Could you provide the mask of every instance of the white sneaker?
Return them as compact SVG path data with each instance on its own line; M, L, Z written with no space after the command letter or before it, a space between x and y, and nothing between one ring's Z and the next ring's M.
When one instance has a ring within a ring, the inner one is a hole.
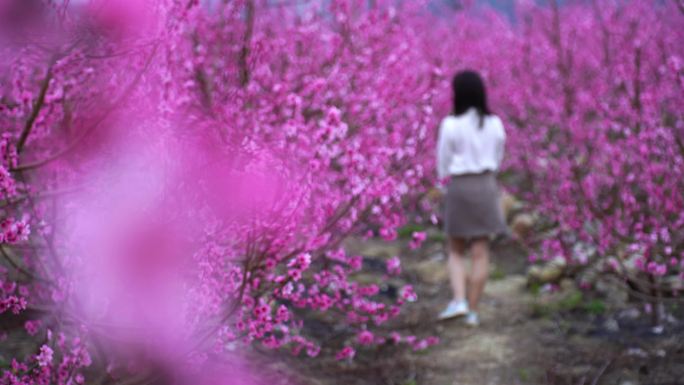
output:
M467 302L463 300L459 301L452 300L443 311L439 314L438 319L443 320L462 316L467 315L469 311Z
M475 312L468 312L465 319L465 323L466 325L471 327L475 327L479 326L480 323L478 314Z

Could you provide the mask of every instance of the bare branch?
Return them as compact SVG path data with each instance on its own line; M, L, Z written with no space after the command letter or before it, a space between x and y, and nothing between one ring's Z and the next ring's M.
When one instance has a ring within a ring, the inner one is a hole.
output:
M3 245L0 245L0 253L9 264L18 272L23 274L30 279L44 283L50 285L54 285L53 283L47 280L37 276L27 270L16 262L10 253L10 251L6 249Z
M19 154L22 150L30 134L34 124L44 104L46 94L49 87L49 84L52 78L52 67L54 63L53 59L48 67L46 75L42 82L38 97L34 103L30 114L21 133L16 147Z
M603 375L612 362L613 361L612 359L607 361L606 362L602 367L599 372L593 380L591 384L592 385L597 385L599 380Z
M674 0L681 13L684 14L684 0Z
M254 27L255 11L255 7L254 0L248 0L246 3L246 8L245 33L243 39L243 43L239 58L240 76L240 85L244 88L249 82L250 78L250 74L248 66L248 57L249 59L251 41Z
M25 171L41 167L59 158L72 150L86 137L98 127L101 123L105 121L108 116L126 99L135 88L151 63L155 55L158 47L158 43L154 47L152 52L147 59L144 66L134 79L119 97L92 125L82 132L82 134L64 148L42 160L27 164L18 166L10 171Z

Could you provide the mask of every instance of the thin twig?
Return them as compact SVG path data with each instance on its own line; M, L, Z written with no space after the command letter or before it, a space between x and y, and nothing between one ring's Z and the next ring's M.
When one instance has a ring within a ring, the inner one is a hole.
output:
M34 103L30 114L21 133L18 141L16 147L18 154L22 151L41 109L43 107L47 91L49 87L49 84L52 78L52 68L54 64L54 59L52 59L48 67L46 75L42 82L38 97Z
M627 284L616 276L611 274L606 277L613 278L614 282L630 293L642 300L647 301L651 301L657 298L650 294L645 293L639 290L634 289ZM684 297L675 297L669 298L661 297L658 299L662 302L675 303L684 303Z
M153 58L155 55L158 47L158 43L154 45L152 52L147 59L143 68L120 96L99 118L76 139L64 148L42 160L27 164L18 166L12 169L12 171L24 171L38 168L59 158L73 149L85 138L98 127L101 123L105 121L108 116L126 99L135 88L151 63Z
M681 13L684 14L684 0L674 0Z
M44 283L49 285L54 286L54 284L48 280L33 274L17 263L3 245L0 245L0 253L8 262L15 270L23 274L30 279Z
M253 33L255 18L255 7L254 0L248 0L246 3L246 30L243 39L242 47L239 58L240 76L240 84L242 87L246 87L250 79L248 60L250 53L250 46Z
M603 375L607 369L611 364L613 360L614 359L611 359L607 361L606 362L602 367L599 372L593 380L591 384L592 385L597 385L599 380Z

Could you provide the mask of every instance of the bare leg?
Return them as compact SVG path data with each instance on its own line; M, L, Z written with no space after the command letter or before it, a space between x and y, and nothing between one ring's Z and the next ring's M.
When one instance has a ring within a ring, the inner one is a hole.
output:
M489 272L489 242L487 238L481 238L473 241L471 252L472 254L472 270L469 278L468 297L469 307L471 311L477 312L478 310L479 302L487 280Z
M464 261L465 242L462 239L450 237L448 240L448 265L450 281L453 293L453 300L458 301L462 301L466 299L466 271Z

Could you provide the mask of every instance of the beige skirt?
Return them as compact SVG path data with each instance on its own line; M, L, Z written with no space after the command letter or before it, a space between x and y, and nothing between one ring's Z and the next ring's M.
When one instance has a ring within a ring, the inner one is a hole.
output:
M445 198L444 229L447 235L462 238L472 238L507 234L508 230L500 200L500 192L495 173L491 172L477 174L457 175L452 177L447 190Z

